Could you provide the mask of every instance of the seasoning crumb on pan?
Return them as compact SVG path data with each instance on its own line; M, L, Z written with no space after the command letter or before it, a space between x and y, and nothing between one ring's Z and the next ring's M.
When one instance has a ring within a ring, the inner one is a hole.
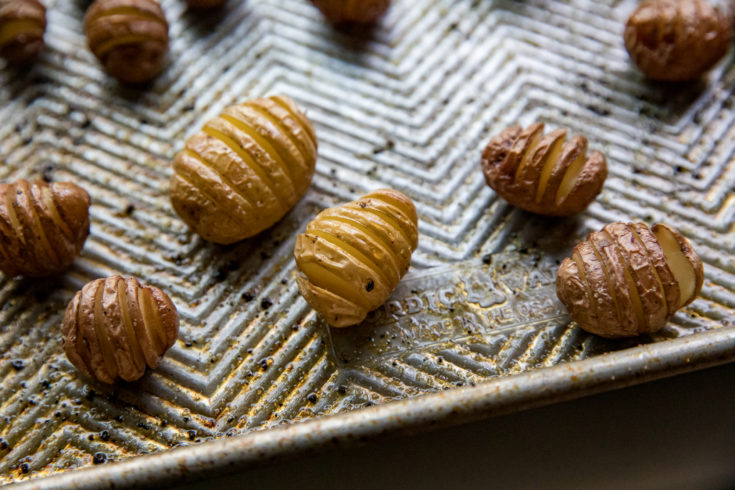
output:
M170 198L175 211L193 229L205 239L220 244L230 244L253 236L275 224L301 199L310 184L314 173L317 154L317 140L312 124L289 97L277 95L269 97L252 99L244 103L228 107L219 116L205 124L203 128L189 139L184 148L175 158L173 175L170 182Z
M83 373L105 383L113 383L119 379L134 381L143 376L147 366L154 369L158 366L164 354L174 343L178 335L179 321L177 310L170 298L159 288L141 285L135 278L111 277L92 281L76 294L68 306L62 324L63 347L69 361Z
M418 219L414 205L408 197L395 190L383 189L371 193L355 201L322 211L315 219L308 224L305 232L297 237L294 252L298 269L297 284L307 303L325 318L328 323L336 327L344 327L360 323L369 312L377 308L386 301L410 266L411 255L418 245Z
M625 46L632 60L647 77L656 80L677 82L697 79L721 60L730 48L733 35L732 17L725 6L709 0L644 0L629 18L624 31Z
M46 9L42 3L37 0L0 0L0 57L5 58L9 63L20 64L27 63L34 60L44 47L44 36L46 28Z
M154 0L97 0L89 7L84 20L84 28L89 48L111 76L126 84L139 84L151 81L162 71L169 44L168 24L160 4Z
M54 275L69 267L83 247L89 233L90 224L89 217L90 197L84 189L70 182L63 182L50 184L42 181L30 182L22 179L15 182L0 184L0 258L0 270L9 276L23 275L33 277L40 277Z
M567 132L564 128L555 130L544 135L544 123L535 123L524 130L519 126L509 127L491 139L482 155L482 168L487 184L512 205L537 214L553 216L570 216L585 210L602 189L607 176L607 165L605 156L597 151L587 153L588 141L584 136L578 135L567 141Z
M610 338L635 336L660 330L677 310L693 301L700 292L703 281L703 264L688 241L678 231L659 223L651 228L641 223L611 223L600 231L592 233L574 248L571 258L564 259L558 271L556 284L558 297L581 328L591 333Z

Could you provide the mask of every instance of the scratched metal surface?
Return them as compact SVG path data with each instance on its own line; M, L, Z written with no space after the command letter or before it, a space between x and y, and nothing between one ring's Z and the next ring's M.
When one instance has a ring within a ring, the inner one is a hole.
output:
M672 373L685 370L690 357L675 357L677 337L735 340L735 108L735 68L731 55L700 84L675 87L647 84L629 63L621 42L621 24L634 6L634 1L398 0L374 31L336 32L303 0L232 0L219 14L187 14L183 0L162 0L173 37L167 71L147 90L123 89L104 75L86 48L82 30L85 1L49 0L48 49L31 70L0 68L0 180L42 176L52 180L74 180L92 194L92 233L80 258L64 277L47 281L0 278L0 483L36 478L102 462L138 459L150 478L157 478L145 455L192 444L190 456L202 441L280 430L275 427L342 413L345 432L384 423L411 399L439 409L482 396L486 384L545 371L539 368L577 362L604 377L616 368L645 379L645 366L606 363L610 352L645 348ZM246 97L285 92L305 108L316 126L321 147L316 176L307 196L281 223L256 238L228 247L209 245L190 233L174 214L166 196L171 160L188 135L226 106ZM614 220L672 223L693 241L705 264L706 279L701 297L656 335L632 341L606 342L572 327L555 298L552 283L557 262L583 234ZM319 210L389 184L414 198L420 215L421 240L411 271L390 302L359 328L341 331L327 329L298 295L291 256L295 235ZM59 322L67 301L86 281L115 273L134 275L169 292L182 314L181 336L158 371L133 384L108 387L81 379L61 353ZM610 177L600 198L579 219L545 220L512 209L483 184L478 155L491 134L510 124L537 120L583 133L610 158ZM568 397L576 383L558 380ZM433 399L421 395L446 390L445 397ZM316 444L319 429L299 449ZM541 397L529 383L526 398ZM712 360L699 346L699 358Z

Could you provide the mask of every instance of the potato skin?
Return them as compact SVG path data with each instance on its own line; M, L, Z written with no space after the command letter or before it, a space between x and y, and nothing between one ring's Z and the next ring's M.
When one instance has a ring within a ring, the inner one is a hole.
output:
M566 142L566 130L559 129L543 135L544 123L535 123L524 130L519 126L509 127L491 139L482 155L482 168L487 184L512 205L537 214L553 216L570 216L585 210L602 189L607 176L606 157L596 150L587 155L588 139L579 135ZM568 195L561 197L557 195L567 171L578 157L586 159ZM549 171L547 180L542 184L545 167ZM517 169L524 162L522 170Z
M149 82L162 71L169 43L168 24L159 3L154 0L96 0L89 8L85 16L84 27L89 48L104 67L108 74L125 84L139 84Z
M189 8L196 9L200 9L215 8L223 6L228 0L187 0L187 4Z
M299 272L297 282L300 292L312 308L322 315L331 326L345 327L362 322L369 312L381 306L388 298L410 267L411 256L418 244L418 218L412 201L400 192L384 188L371 193L355 201L322 211L307 227L305 232L297 237L294 254Z
M62 331L63 348L70 362L83 373L109 385L119 379L134 381L142 377L147 366L154 369L158 366L164 354L174 343L178 335L179 319L176 307L168 296L158 288L142 286L137 279L114 276L92 281L76 294L68 306L63 320Z
M21 64L33 61L44 47L44 36L46 28L46 7L37 0L0 0L0 57L5 58L9 63Z
M0 269L8 276L22 275L32 277L42 277L57 274L70 266L83 247L89 232L90 225L89 216L90 197L83 188L69 182L49 184L41 181L31 182L22 179L15 182L0 184Z
M182 151L177 154L170 183L170 194L172 205L181 218L204 239L221 244L230 244L255 235L275 224L302 198L309 186L314 172L317 154L317 141L312 124L289 97L278 95L265 98L253 99L225 109L221 115L205 124L204 128L189 139Z
M654 233L657 227L666 227L660 224L654 226L653 230L643 223L613 223L604 227L601 231L592 233L582 242L575 247L571 257L564 260L558 270L556 283L557 295L568 311L573 320L585 331L609 338L629 337L655 332L663 328L671 316L680 308L693 301L701 289L703 281L703 265L687 240L677 231L667 227L675 236L684 254L694 269L696 280L694 295L682 304L679 303L680 287L669 266L663 250Z
M386 12L390 5L390 0L311 0L312 2L330 22L337 24L346 23L371 23L375 22Z
M708 0L644 0L628 19L624 33L625 46L632 60L645 75L654 80L675 82L690 81L698 78L720 61L729 49L733 37L731 15L720 5L716 5Z

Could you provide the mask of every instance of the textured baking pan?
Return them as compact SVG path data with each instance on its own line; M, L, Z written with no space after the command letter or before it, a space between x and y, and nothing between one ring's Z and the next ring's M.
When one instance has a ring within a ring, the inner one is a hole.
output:
M398 0L375 30L333 31L306 0L231 0L220 13L191 15L181 0L163 0L173 42L166 72L147 90L123 89L104 75L85 46L81 21L88 2L49 0L48 48L32 69L0 69L0 179L31 177L76 181L92 194L92 234L81 257L63 278L43 281L0 278L0 482L25 480L36 487L136 485L258 463L270 458L380 434L485 416L622 386L735 359L735 108L735 68L731 55L701 83L681 86L650 85L632 68L622 47L621 26L634 1ZM191 234L173 212L166 196L171 160L188 135L225 106L246 97L285 92L307 110L319 133L320 153L315 180L306 197L281 223L255 238L227 247L211 245ZM657 335L627 341L603 341L572 326L554 296L553 281L557 262L582 235L611 221L632 219L673 224L692 241L705 263L706 280L700 298L681 312ZM389 303L358 328L338 331L327 328L297 294L291 254L295 235L321 209L383 186L397 187L416 201L422 238L410 272ZM138 382L110 387L81 379L60 349L60 319L67 301L88 280L114 273L136 276L169 292L182 313L181 336L158 370ZM603 193L582 217L545 220L511 208L484 185L478 156L491 134L512 123L537 120L583 133L610 158L610 175Z

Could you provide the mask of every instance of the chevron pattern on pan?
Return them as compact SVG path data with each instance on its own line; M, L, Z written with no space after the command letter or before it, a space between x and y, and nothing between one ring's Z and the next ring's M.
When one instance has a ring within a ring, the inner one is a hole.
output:
M0 77L0 179L41 176L83 184L92 195L92 235L76 265L60 279L42 282L0 277L0 481L8 482L91 464L93 453L104 453L110 461L431 392L588 357L633 345L590 337L561 319L455 336L367 361L346 363L335 355L333 335L298 296L291 257L294 237L319 210L388 184L413 197L421 217L421 244L414 258L414 279L427 271L501 251L521 252L537 269L548 272L578 237L613 220L667 221L692 239L705 262L706 281L701 298L677 316L664 331L644 341L656 342L734 323L735 309L735 108L735 67L730 56L702 84L676 88L647 84L629 64L621 42L620 27L635 1L396 0L387 17L373 32L341 33L329 28L306 0L232 0L220 14L191 15L180 0L162 0L172 31L169 69L145 92L121 88L103 74L85 46L81 21L86 2L49 1L48 48L37 64L25 71L3 67ZM170 161L189 135L226 106L248 96L286 92L305 108L317 127L321 151L314 182L305 199L280 224L256 238L227 248L208 244L191 234L174 214L166 198ZM67 301L86 281L114 273L132 274L171 293L182 315L181 335L160 369L134 384L108 387L81 379L60 352L59 321ZM610 158L610 176L603 194L581 219L550 222L512 209L485 186L478 164L479 153L491 134L512 123L538 120L583 133ZM495 275L505 264L492 264Z

